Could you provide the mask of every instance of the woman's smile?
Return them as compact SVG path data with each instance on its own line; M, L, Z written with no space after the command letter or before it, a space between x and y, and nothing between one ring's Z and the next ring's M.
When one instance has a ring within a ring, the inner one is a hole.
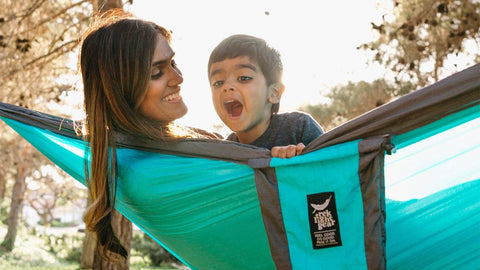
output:
M182 101L182 98L180 94L180 91L176 92L175 92L163 98L162 101L171 102L178 102Z

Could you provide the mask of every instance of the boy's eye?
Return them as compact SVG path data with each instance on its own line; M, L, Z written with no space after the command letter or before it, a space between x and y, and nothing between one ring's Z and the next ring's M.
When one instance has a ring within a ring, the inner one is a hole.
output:
M244 76L239 76L238 79L240 81L248 81L252 79L252 77Z
M173 68L177 68L178 66L175 60L173 58L171 61L171 65Z
M217 81L214 81L212 84L213 87L221 87L219 86L223 85L223 81L219 81L221 80Z

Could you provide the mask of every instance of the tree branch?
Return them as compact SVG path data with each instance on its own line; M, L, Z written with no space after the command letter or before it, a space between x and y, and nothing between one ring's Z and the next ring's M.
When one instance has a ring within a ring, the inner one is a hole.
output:
M20 23L26 18L29 16L42 5L47 1L45 0L37 0L30 8L29 7L25 13L26 14L21 15L21 18L19 22Z
M65 43L51 51L46 54L36 58L29 62L25 64L20 68L15 69L9 72L5 77L5 78L9 78L15 74L29 66L30 66L41 60L46 58L58 52L62 49L69 45L74 44L70 49L65 52L61 53L62 54L72 50L78 43L78 40L72 40Z
M31 31L37 28L50 21L51 21L65 13L70 9L80 5L84 3L89 2L89 0L82 0L69 6L63 9L57 13L50 17L42 21L36 25L30 28L19 33L17 34L23 34L27 32Z

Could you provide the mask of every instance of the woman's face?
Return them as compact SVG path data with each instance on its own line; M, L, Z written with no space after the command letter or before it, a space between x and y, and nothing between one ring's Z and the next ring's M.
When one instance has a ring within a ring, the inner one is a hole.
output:
M180 85L183 81L183 77L174 60L174 52L165 37L159 34L157 39L157 43L152 61L152 70L146 93L144 98L140 105L140 112L146 117L155 120L165 122L170 122L182 117L187 113L187 108L180 94Z

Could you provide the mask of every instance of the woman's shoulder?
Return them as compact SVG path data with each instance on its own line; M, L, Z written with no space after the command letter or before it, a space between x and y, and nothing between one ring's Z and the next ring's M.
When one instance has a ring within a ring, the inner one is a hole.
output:
M217 139L222 140L224 139L222 135L216 132L212 132L208 131L198 128L190 127L185 127L187 128L192 132L196 134L200 138Z

